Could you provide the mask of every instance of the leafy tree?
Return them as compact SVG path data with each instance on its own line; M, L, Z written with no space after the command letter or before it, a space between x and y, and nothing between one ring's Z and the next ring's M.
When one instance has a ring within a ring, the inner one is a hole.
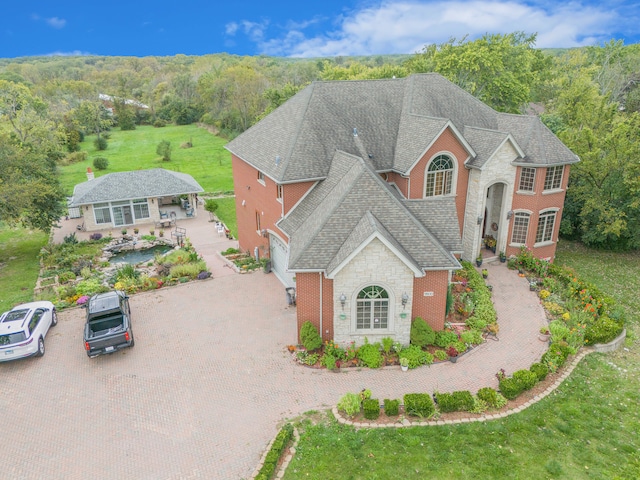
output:
M171 151L172 149L170 141L162 140L158 145L156 151L156 153L162 157L162 160L167 162L171 160Z
M406 66L410 73L421 72L436 72L441 74L498 111L517 113L530 101L533 86L545 77L551 66L551 60L539 50L534 49L536 35L528 35L522 32L517 32L504 35L498 34L488 34L474 41L467 41L466 37L459 41L452 39L440 45L432 44L424 48L422 52L408 61Z
M108 111L104 107L101 102L85 100L80 103L73 113L73 116L78 125L88 133L96 134L99 139L101 137L101 133L109 129L113 125L113 120L110 116Z

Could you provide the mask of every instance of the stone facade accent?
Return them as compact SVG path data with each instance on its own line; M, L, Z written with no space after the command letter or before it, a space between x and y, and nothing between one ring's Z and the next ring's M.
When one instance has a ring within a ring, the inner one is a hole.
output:
M372 343L380 340L384 337L390 337L404 344L409 344L414 273L379 239L375 238L362 249L346 266L335 275L333 286L333 296L334 340L339 343L346 343L354 341L359 345L363 344L366 338ZM378 285L386 289L389 294L389 320L388 329L378 331L370 330L365 332L356 330L356 298L361 289L370 285ZM406 292L409 297L409 301L403 310L402 301L402 295ZM339 297L344 293L347 298L343 312ZM402 319L402 313L407 315Z

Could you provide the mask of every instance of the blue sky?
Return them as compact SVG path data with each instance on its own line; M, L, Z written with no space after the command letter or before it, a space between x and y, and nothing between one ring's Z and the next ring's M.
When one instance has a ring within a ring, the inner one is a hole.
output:
M571 47L602 44L612 39L624 40L625 44L640 43L640 3L636 0L581 0L566 2L553 0L369 0L245 1L184 1L172 2L138 0L101 2L83 1L26 1L7 1L0 11L0 57L83 54L132 56L223 53L242 55L260 55L307 57L416 53L426 44L446 42L450 37L475 39L486 33L509 33L515 31L538 34L536 47Z

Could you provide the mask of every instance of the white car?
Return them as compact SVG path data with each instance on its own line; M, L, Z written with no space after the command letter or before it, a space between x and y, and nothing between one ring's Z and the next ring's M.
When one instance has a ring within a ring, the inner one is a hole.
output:
M57 325L57 316L54 305L48 301L39 301L23 304L15 307L11 310L0 315L0 362L32 356L43 356L45 352L45 346L44 339L50 327Z

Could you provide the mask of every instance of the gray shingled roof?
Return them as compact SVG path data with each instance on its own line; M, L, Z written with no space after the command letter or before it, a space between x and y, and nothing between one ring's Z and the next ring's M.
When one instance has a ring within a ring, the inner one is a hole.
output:
M525 154L522 163L542 166L575 163L578 159L537 117L498 113L468 93L438 74L419 74L400 79L314 82L258 123L229 143L227 149L278 182L284 183L310 179L319 179L327 177L335 150L368 158L378 171L394 170L405 174L447 122L451 121L474 151L484 153L469 162L470 166L481 167L491 154L486 148L496 144L495 136L511 134ZM486 131L489 138L472 134L467 138L464 132ZM274 159L278 156L281 160L277 165ZM354 137L353 128L359 136Z
M405 256L407 261L419 268L459 268L459 264L452 254L450 249L443 245L427 226L421 222L393 192L392 187L381 179L370 162L338 150L333 157L327 179L317 185L278 225L290 238L289 270L322 270L329 271L336 268L358 246L373 233L377 232ZM455 229L444 226L445 221L433 219L432 225L443 226L444 236L449 246L461 247L457 223ZM441 215L450 215L451 211L446 207ZM449 237L457 230L457 239Z
M157 169L110 173L75 186L70 206L75 206L114 201L129 200L143 198L168 196L203 192L202 187L190 175L158 168Z

